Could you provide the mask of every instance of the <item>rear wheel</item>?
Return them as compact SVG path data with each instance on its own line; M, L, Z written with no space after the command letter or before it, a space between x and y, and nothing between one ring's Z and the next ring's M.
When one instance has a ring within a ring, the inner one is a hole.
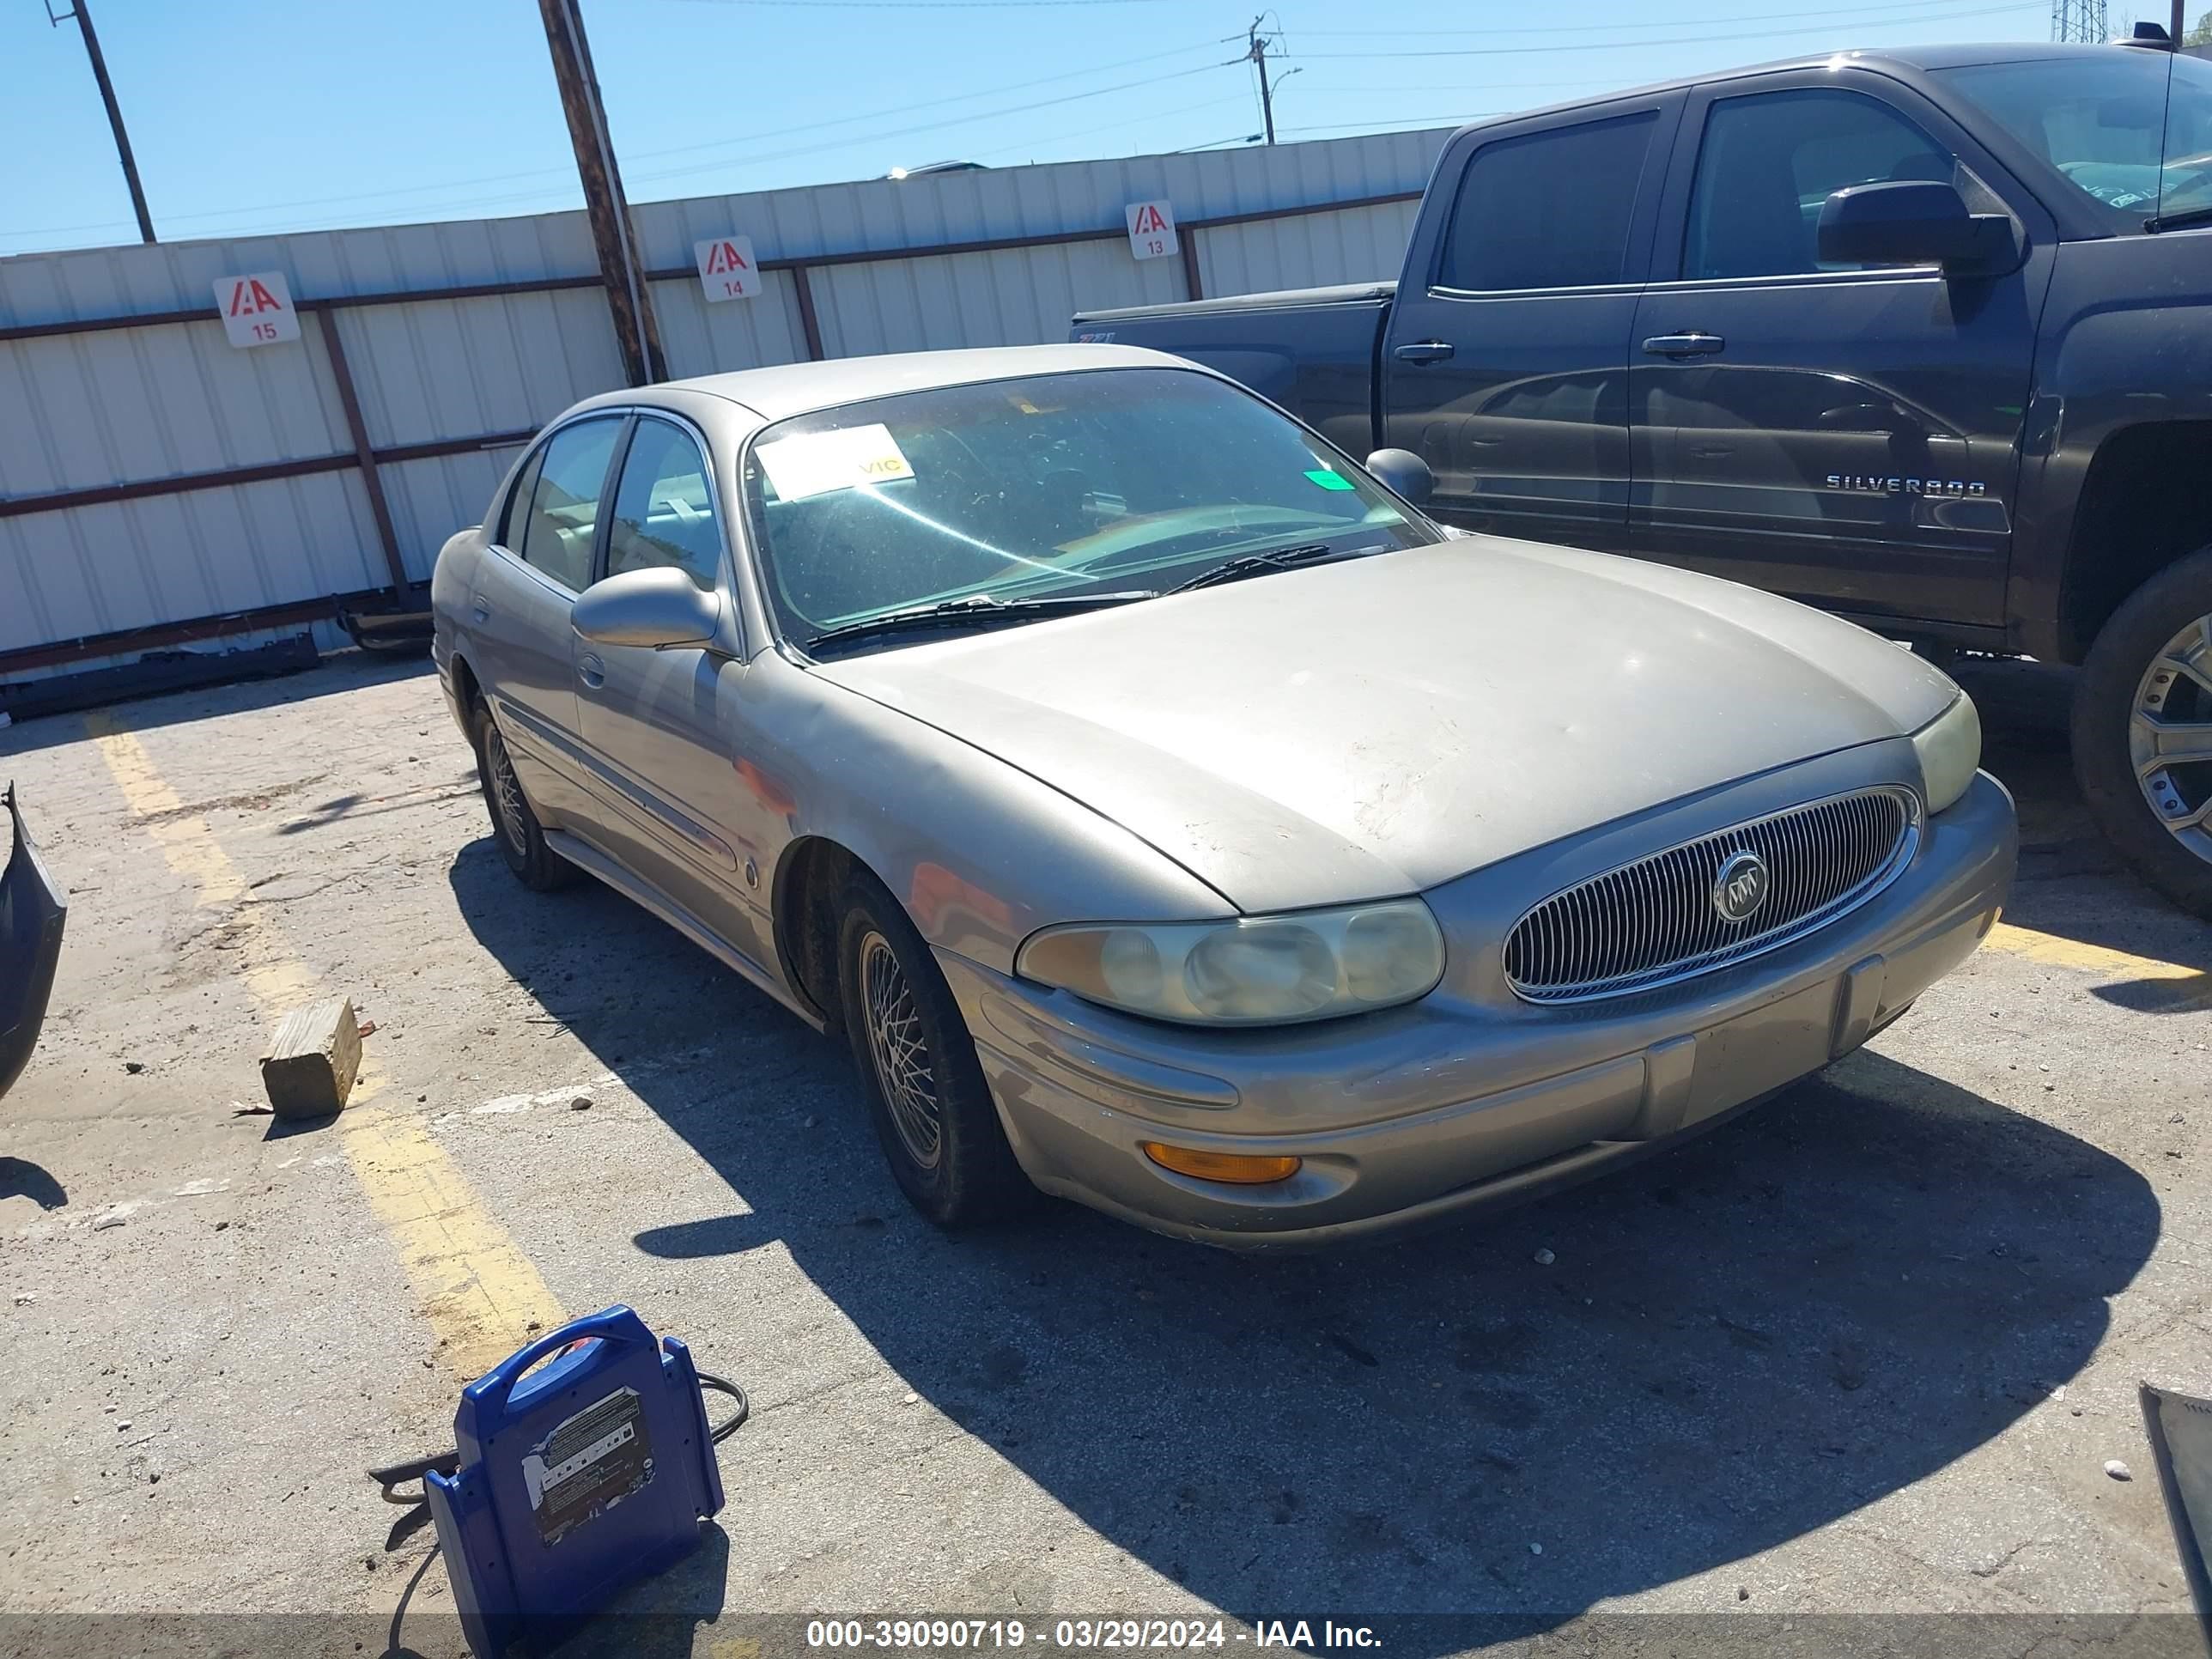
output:
M2108 838L2145 879L2185 908L2212 920L2212 547L2168 567L2124 601L2099 635L2083 667L2075 697L2071 734L2075 768L2087 802Z
M509 870L526 886L537 891L551 891L570 884L580 872L547 845L540 824L521 787L503 738L481 697L473 705L471 725L475 738L480 780L489 814L494 841Z
M848 890L840 934L839 980L846 1031L875 1131L897 1183L915 1207L942 1227L952 1228L994 1220L1027 1208L1038 1196L1013 1158L960 1011L926 945L895 900L874 879L861 876Z

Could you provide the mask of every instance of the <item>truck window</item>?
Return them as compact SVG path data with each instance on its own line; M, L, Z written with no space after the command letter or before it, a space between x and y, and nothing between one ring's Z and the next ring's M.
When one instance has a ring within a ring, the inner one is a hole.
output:
M1656 127L1656 112L1644 112L1498 141L1477 151L1462 179L1439 267L1437 285L1457 290L1491 292L1618 283L1626 274L1628 235L1644 160Z
M2166 52L2128 51L2091 60L2081 56L1967 65L1936 72L2083 195L2100 204L2115 231L2140 231L2147 216L2212 204L2212 63Z
M1689 279L1717 279L1809 273L1848 268L1821 264L1816 257L1818 219L1829 194L1849 185L1892 180L1952 180L1956 165L1953 155L1887 105L1854 92L1817 88L1768 93L1718 100L1711 106L1703 135L1689 211L1682 275Z

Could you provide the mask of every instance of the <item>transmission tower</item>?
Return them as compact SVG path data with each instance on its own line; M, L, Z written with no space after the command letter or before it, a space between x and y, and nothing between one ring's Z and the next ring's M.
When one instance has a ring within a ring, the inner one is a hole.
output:
M2057 42L2101 43L2108 38L2106 0L2051 0L2051 39Z

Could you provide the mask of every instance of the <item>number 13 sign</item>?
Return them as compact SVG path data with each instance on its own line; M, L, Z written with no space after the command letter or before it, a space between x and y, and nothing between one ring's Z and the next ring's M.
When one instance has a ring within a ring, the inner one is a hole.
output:
M212 284L228 343L234 347L247 348L300 339L301 328L283 272L269 272L220 277Z
M1179 246L1171 204L1164 200L1130 203L1124 208L1133 257L1140 260L1177 254Z

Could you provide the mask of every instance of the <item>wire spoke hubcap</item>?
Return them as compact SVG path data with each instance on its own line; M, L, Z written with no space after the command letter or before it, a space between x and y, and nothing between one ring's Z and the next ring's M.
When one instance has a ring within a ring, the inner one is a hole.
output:
M934 1170L942 1153L942 1124L933 1061L909 982L886 938L872 930L862 940L859 955L865 1026L872 1066L896 1130L907 1152L921 1168Z
M501 737L495 726L487 732L486 745L492 785L492 794L499 829L512 848L520 854L528 847L524 799Z
M2177 633L2154 658L2140 681L2129 721L2128 738L2131 764L2148 805L2171 835L2197 858L2212 863L2212 615L2194 620Z

